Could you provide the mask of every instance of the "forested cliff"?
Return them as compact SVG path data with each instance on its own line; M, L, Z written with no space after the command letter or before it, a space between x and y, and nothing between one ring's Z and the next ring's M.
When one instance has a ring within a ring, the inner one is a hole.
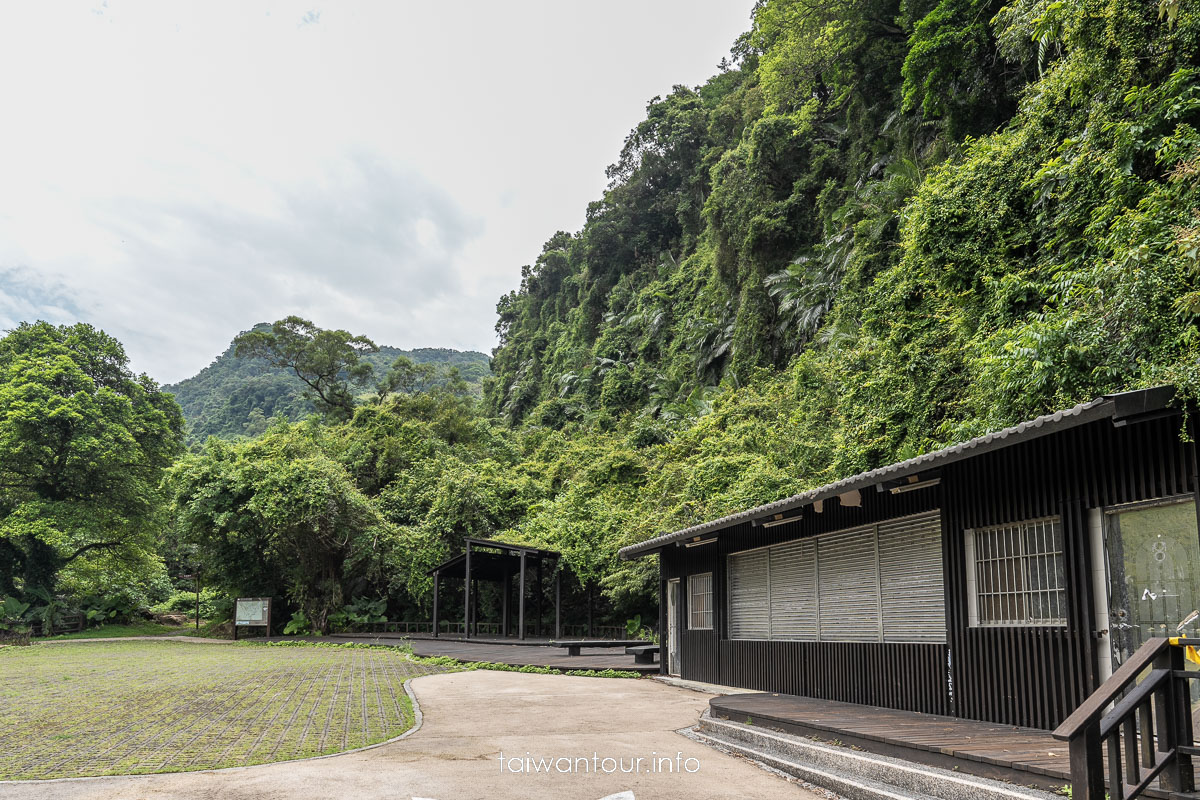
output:
M746 401L728 394L738 387L794 395L797 408L785 427L762 435L806 436L819 455L794 476L802 484L872 466L1110 390L1169 380L1188 381L1196 358L1196 232L1197 18L1194 6L1133 0L841 0L830 3L772 0L758 5L751 30L734 47L735 60L703 86L655 99L609 171L610 188L590 209L581 232L553 236L516 291L501 299L489 409L512 422L567 428L616 425L628 413L650 438L667 438L719 387L731 409Z

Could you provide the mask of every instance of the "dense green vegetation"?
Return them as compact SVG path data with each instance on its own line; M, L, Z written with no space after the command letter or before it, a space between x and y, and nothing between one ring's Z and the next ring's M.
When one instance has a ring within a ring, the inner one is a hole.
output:
M314 404L307 386L287 367L274 366L262 357L239 357L234 356L235 344L231 346L197 375L163 389L174 394L182 409L188 426L188 441L193 444L203 443L209 436L228 438L242 436L254 437L264 432L273 417L280 416L290 421L299 421L314 412ZM483 378L490 374L489 359L482 353L436 348L423 348L407 351L381 345L376 352L364 352L361 359L371 366L377 376L385 376L399 357L407 359L419 367L428 367L435 371L425 378L432 382L445 382L452 368L478 394ZM270 331L270 324L260 323L246 333Z
M456 381L425 381L412 369L374 368L375 388L355 373L354 335L279 321L252 360L227 353L189 389L176 390L198 434L258 434L257 438L211 442L175 463L167 477L173 521L162 546L171 564L196 565L225 593L272 594L319 629L383 607L389 617L425 618L431 591L426 569L458 551L463 537L495 535L560 550L579 583L599 586L617 617L652 610L653 560L619 563L615 552L625 544L782 496L1114 390L1171 381L1200 398L1200 197L1200 16L1175 0L1013 0L845 0L818 6L796 0L764 0L717 76L652 101L608 173L611 182L578 233L556 233L498 308L499 346L480 398ZM316 416L296 404L303 383L266 367L328 343L314 372L335 383ZM237 377L247 394L215 389L218 373ZM303 341L280 334L290 324Z
M681 87L652 103L610 172L612 184L578 235L557 234L498 310L500 336L487 408L514 423L617 429L633 411L638 425L673 435L703 392L791 382L811 417L796 423L816 426L812 443L833 456L816 461L839 473L901 457L961 436L1112 389L1175 378L1195 361L1195 251L1193 240L1197 108L1195 11L1176 5L1103 0L1000 2L853 0L815 7L795 0L760 3L751 32L734 48L741 61L694 90ZM807 468L795 471L798 484L820 479Z
M130 591L139 591L160 575L159 535L166 520L160 487L163 471L182 450L182 417L174 400L147 377L130 373L126 354L119 342L86 324L58 327L43 322L20 325L0 340L0 599L19 593L42 601L51 621L59 592L113 598Z

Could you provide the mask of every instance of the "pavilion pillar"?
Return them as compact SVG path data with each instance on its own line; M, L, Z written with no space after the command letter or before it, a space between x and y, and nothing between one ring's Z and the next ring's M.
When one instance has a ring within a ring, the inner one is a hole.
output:
M593 625L593 590L592 585L589 581L586 588L587 620L587 635L589 638L593 637L594 626Z
M509 599L511 591L511 575L505 572L503 583L502 612L502 633L503 637L508 637L509 633Z
M479 580L475 578L472 582L472 635L477 636L478 630L479 587Z
M542 566L544 560L540 555L537 559L536 572L537 591L536 598L536 611L537 615L536 630L536 636L541 637L543 633L543 623L544 619L543 602L544 591L543 570Z
M439 600L440 578L440 571L434 571L433 598L433 605L432 618L433 636L438 638L439 632Z
M466 544L464 570L464 638L470 638L471 600L471 545L469 541Z
M555 640L561 640L562 636L561 629L561 568L556 569L554 582L555 590L555 627L554 632Z
M519 596L518 603L518 637L521 641L525 639L525 593L526 553L523 549L520 554Z

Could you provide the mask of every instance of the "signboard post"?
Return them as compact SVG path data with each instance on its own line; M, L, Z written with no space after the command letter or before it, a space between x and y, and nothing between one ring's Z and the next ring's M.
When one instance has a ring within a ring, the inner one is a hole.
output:
M265 627L269 637L271 620L271 598L237 598L235 604L234 627L233 631L234 639L238 639L239 629L243 627Z

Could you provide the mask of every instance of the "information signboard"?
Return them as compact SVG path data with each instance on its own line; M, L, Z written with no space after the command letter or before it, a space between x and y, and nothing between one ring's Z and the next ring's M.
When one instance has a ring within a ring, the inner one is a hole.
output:
M238 638L238 629L244 627L266 627L269 636L271 616L271 598L237 598L235 602L234 627L234 638Z

